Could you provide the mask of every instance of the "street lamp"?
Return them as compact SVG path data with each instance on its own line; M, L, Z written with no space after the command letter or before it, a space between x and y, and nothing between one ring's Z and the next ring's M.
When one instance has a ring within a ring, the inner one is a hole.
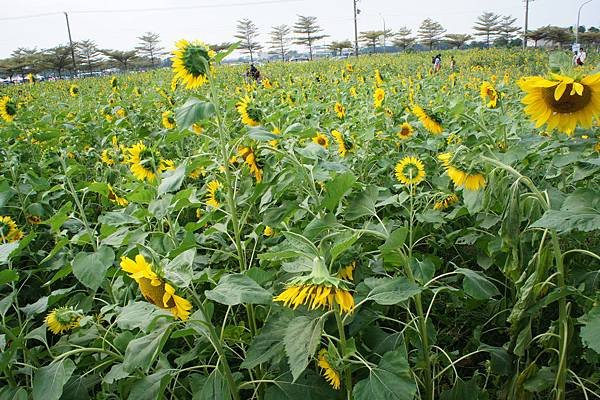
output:
M575 43L578 43L578 35L579 31L580 15L581 9L582 9L584 5L589 3L594 0L588 0L581 4L581 5L578 10L577 25L576 24L575 37Z

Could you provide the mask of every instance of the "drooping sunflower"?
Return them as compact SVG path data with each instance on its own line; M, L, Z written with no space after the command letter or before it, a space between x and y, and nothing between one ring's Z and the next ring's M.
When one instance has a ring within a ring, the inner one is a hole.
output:
M159 163L159 169L158 167L159 172L162 172L170 170L175 170L176 168L175 162L173 160L167 159L161 159Z
M175 294L175 288L165 281L154 272L150 263L146 261L143 255L139 254L133 260L125 256L121 257L121 261L120 266L122 270L128 273L130 277L138 283L141 292L145 299L156 306L170 311L177 319L184 320L188 319L192 306L189 301Z
M376 86L381 86L384 82L383 78L379 70L377 68L374 72L374 75Z
M0 117L5 121L9 123L13 121L17 112L17 106L15 102L11 100L10 96L3 96L0 100Z
M154 181L156 175L153 166L153 156L151 151L141 142L140 142L126 149L128 156L126 160L130 165L130 170L136 178L143 181L146 180L150 182Z
M480 87L480 96L488 108L494 108L497 106L498 94L496 90L491 83L487 82L488 81L483 81Z
M258 165L254 151L251 147L243 147L238 150L238 156L241 157L249 168L251 173L254 174L255 178L258 183L262 181L263 172L259 165Z
M19 240L23 238L24 234L18 227L15 221L9 216L0 216L0 241L3 243L10 242L14 242Z
M210 69L210 63L216 53L212 50L204 43L198 40L190 42L184 39L176 41L176 50L173 51L173 71L176 79L181 81L187 89L193 89L201 86L208 82L208 74L211 72L207 70L207 65Z
M352 151L354 146L353 143L345 138L344 134L336 130L332 130L332 132L331 133L338 146L338 152L341 157L346 157L350 151Z
M118 81L117 77L112 76L110 80L110 85L112 89L116 89L118 86Z
M398 130L397 134L400 139L406 139L412 136L414 129L408 122L404 122L401 126L399 132Z
M407 185L416 185L423 181L426 175L423 162L419 159L413 156L405 156L402 160L398 162L395 168L395 175L397 180L401 183Z
M424 109L417 105L414 105L412 111L418 118L427 130L431 133L436 134L440 134L443 130L442 125L441 127L441 122L438 117L432 114L426 112Z
M108 149L104 149L101 154L101 161L107 165L110 166L114 165L115 163L114 158L113 160L110 154Z
M440 211L445 210L449 208L453 205L457 203L459 200L458 196L456 194L452 193L453 194L444 194L442 198L440 200L436 201L433 208Z
M326 135L325 135L322 133L317 133L317 135L312 138L312 141L317 144L327 149L329 145L329 140Z
M241 117L242 123L249 126L259 126L262 116L262 112L257 108L252 105L252 100L249 96L245 96L236 104L236 108L238 112Z
M546 124L549 131L556 128L564 133L571 134L577 125L587 128L591 128L593 119L600 114L600 72L594 74L576 78L555 74L550 74L550 80L539 76L521 78L518 82L519 87L528 94L522 99L522 103L526 105L524 111L535 123L536 129Z
M385 90L381 88L377 88L374 93L374 107L377 108L381 107L382 104L385 98Z
M112 202L122 207L123 207L127 206L128 202L126 199L117 195L113 187L109 184L108 185L108 199Z
M438 155L438 159L441 161L448 176L452 181L456 188L464 188L470 191L477 191L485 187L486 183L485 177L480 173L468 173L457 167L452 164L453 153L443 153Z
M349 91L351 96L354 98L357 97L358 94L356 89L353 85L353 87L351 87Z
M175 128L176 124L176 122L172 111L164 111L162 114L162 125L167 129L171 129Z
M333 368L328 360L328 353L327 349L321 349L318 354L317 361L318 365L321 369L326 381L336 390L339 390L341 386L341 381L339 373Z
M75 84L71 84L69 88L69 92L70 96L75 97L79 94L79 86Z
M356 261L352 261L352 262L338 271L337 276L338 278L350 281L354 280L353 279L353 273L356 268Z
M342 103L336 102L334 106L334 110L338 118L342 119L344 118L346 114L346 110L344 106L341 104Z
M48 328L52 333L57 335L80 326L79 322L82 316L81 312L75 310L71 307L60 307L54 309L46 315L44 320L46 323Z
M218 180L213 180L207 184L208 198L206 204L214 208L220 208L220 202L218 198L219 193L223 186Z

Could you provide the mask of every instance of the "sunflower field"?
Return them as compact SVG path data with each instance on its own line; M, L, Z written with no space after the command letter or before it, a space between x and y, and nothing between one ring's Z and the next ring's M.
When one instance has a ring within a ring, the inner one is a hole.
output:
M569 54L495 49L445 52L444 59L454 54L457 66L432 73L428 52L261 66L262 80L247 80L244 66L219 65L231 49L217 54L201 42L181 40L173 53L173 68L113 76L0 87L0 399L255 399L276 400L343 399L368 400L599 399L600 391L600 73L591 66L572 68Z

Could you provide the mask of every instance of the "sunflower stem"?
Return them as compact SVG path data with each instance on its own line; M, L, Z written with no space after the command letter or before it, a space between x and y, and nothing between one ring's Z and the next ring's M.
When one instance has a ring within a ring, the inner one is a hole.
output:
M346 352L346 339L343 320L340 314L340 310L336 307L334 314L336 319L339 336L340 344L340 353L343 359ZM351 371L349 366L345 365L343 370L344 380L344 385L346 389L347 400L352 400L352 382Z

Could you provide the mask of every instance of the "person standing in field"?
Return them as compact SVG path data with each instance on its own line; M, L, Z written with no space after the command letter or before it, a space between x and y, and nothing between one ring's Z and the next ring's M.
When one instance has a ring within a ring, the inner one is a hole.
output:
M439 54L435 56L434 61L434 72L439 72L439 71L441 68L441 54Z
M587 55L583 47L580 49L576 59L576 64L579 66L583 66Z
M450 67L452 71L454 71L456 66L456 62L455 61L454 56L451 56L450 61Z

